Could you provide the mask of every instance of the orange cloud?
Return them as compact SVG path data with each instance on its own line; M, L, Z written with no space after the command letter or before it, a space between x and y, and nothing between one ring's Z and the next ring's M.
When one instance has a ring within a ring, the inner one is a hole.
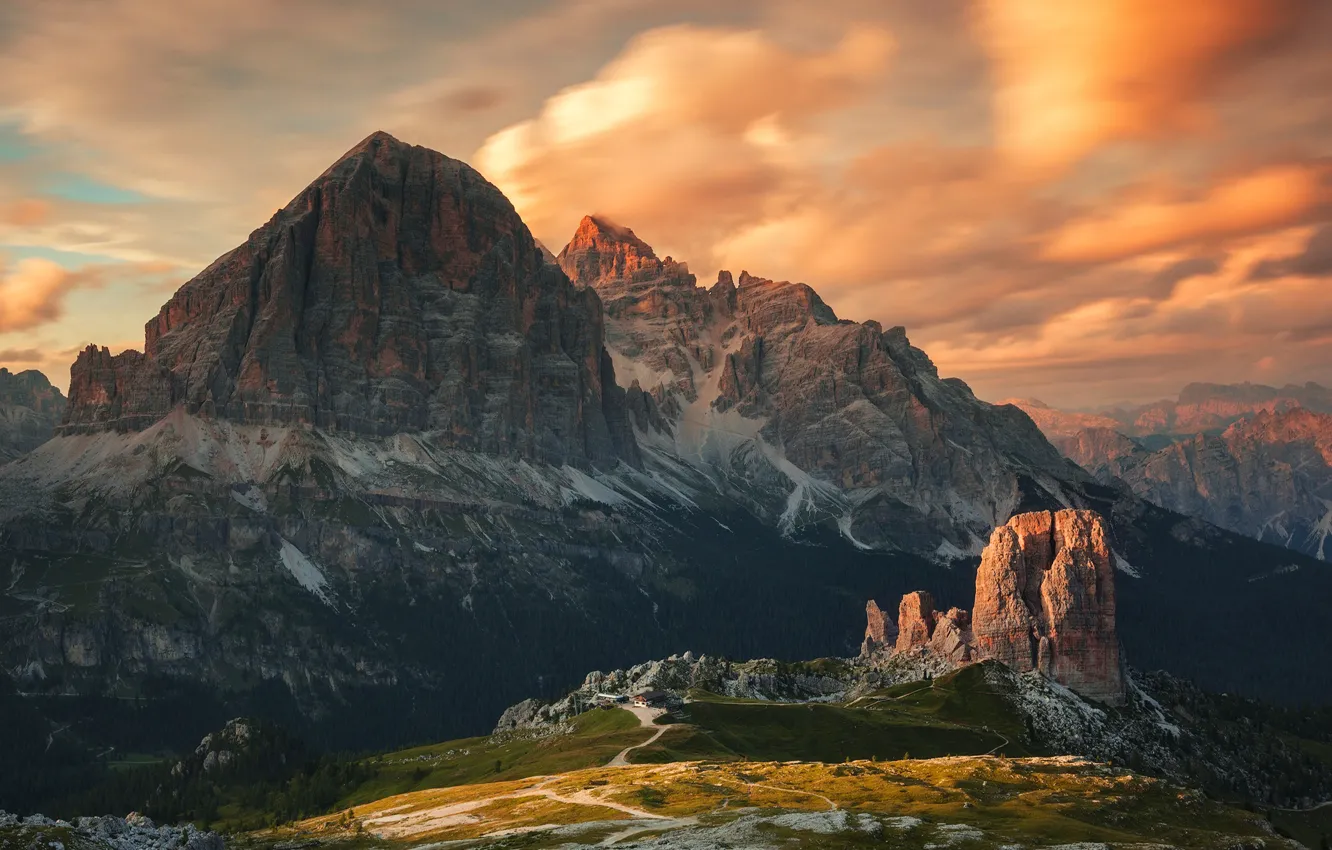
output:
M21 260L12 270L0 269L0 332L24 330L59 319L62 310L64 297L75 282L70 272L53 262L38 257Z
M1104 262L1201 239L1240 235L1293 224L1330 197L1324 182L1325 169L1299 165L1274 166L1219 182L1200 195L1181 198L1156 189L1129 200L1105 213L1070 221L1049 238L1041 254L1045 259L1062 262Z
M38 349L32 348L18 349L9 348L0 350L0 363L30 364L43 362L46 358L46 354Z
M806 132L813 118L852 103L882 78L894 46L883 28L852 25L837 44L824 51L796 51L779 45L759 32L675 25L640 34L590 82L567 88L547 99L537 117L510 126L488 138L472 159L479 169L504 190L536 233L554 246L562 244L582 215L594 210L657 234L660 246L698 258L708 255L712 235L766 214L769 206L807 179L814 141Z
M962 375L982 397L998 398L1010 394L1062 399L1062 404L1096 406L1123 400L1145 400L1170 394L1189 381L1233 382L1243 380L1328 381L1327 362L1332 346L1332 295L1323 279L1301 276L1267 279L1255 285L1247 272L1256 257L1282 254L1306 238L1308 227L1236 241L1230 260L1177 281L1169 295L1126 289L1116 293L1088 272L1072 275L1040 294L1060 306L1017 333L994 333L974 321L960 321L912 335L913 342L924 347L945 373Z
M0 223L11 226L23 228L40 226L46 224L50 217L51 207L49 203L39 199L21 199L0 209Z
M991 59L999 145L1018 161L1042 167L1070 164L1106 141L1154 137L1199 126L1205 119L1198 104L1242 51L1289 28L1308 3L1297 0L1085 0L1057 3L1041 0L980 0L976 17L977 31Z

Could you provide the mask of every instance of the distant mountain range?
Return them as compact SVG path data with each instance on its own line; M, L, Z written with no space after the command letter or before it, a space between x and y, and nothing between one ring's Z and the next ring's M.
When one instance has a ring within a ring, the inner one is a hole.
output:
M1236 384L1193 383L1183 387L1176 400L1167 399L1141 405L1111 408L1092 412L1072 412L1055 409L1036 399L1007 399L999 404L1012 404L1023 409L1048 437L1071 436L1085 428L1109 428L1127 436L1147 438L1158 436L1189 435L1205 432L1216 433L1237 422L1262 412L1277 413L1296 408L1332 414L1332 390L1313 382L1279 387L1247 383Z
M0 470L0 663L30 700L61 722L91 713L142 752L165 736L188 741L241 712L281 720L318 743L349 749L475 733L518 698L559 694L589 667L611 668L688 647L734 657L811 657L855 651L863 602L924 588L943 600L969 593L984 540L1016 512L1066 507L1092 509L1106 517L1117 554L1120 637L1136 663L1194 677L1210 687L1305 700L1332 699L1332 681L1308 671L1332 646L1319 618L1332 581L1320 563L1161 509L1069 462L1017 407L981 402L961 380L943 377L901 329L839 319L810 286L727 272L703 289L682 262L660 257L628 228L589 216L555 258L541 248L502 193L465 164L378 132L357 145L245 241L182 287L147 324L144 352L88 347L72 366L69 402L55 436Z
M1123 480L1140 496L1164 508L1200 518L1224 528L1326 560L1332 559L1332 434L1332 391L1312 383L1280 389L1252 384L1232 385L1192 384L1181 393L1179 403L1167 402L1121 414L1104 415L1062 412L1035 401L1017 401L1065 455L1104 482ZM1158 430L1143 432L1143 428L1183 428L1187 422L1208 427L1195 433Z
M66 400L59 390L51 385L45 375L35 369L14 373L0 367L0 462L10 460L39 446L52 436L65 410Z

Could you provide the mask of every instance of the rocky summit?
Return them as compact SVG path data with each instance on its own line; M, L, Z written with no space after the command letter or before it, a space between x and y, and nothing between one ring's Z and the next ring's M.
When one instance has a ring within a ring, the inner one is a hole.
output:
M929 592L915 591L904 595L899 606L896 642L889 651L899 655L918 653L953 665L991 658L1022 674L1035 670L1084 696L1116 706L1124 701L1125 691L1116 625L1113 555L1103 519L1092 511L1063 510L1021 513L994 530L977 573L973 608L970 612L955 607L939 613ZM886 630L877 604L870 602L863 657L887 649Z
M577 288L547 264L526 227L502 193L466 164L378 132L357 145L238 247L183 286L147 325L144 351L113 355L90 345L71 368L70 404L61 433L145 429L175 409L235 422L271 426L302 425L375 436L428 430L438 442L489 453L577 465L637 461L620 390L604 348L601 309L595 293Z
M575 281L597 290L605 304L608 348L619 378L629 386L630 404L643 448L704 469L759 515L787 530L832 519L850 543L863 548L895 548L932 554L942 559L979 553L988 530L1022 508L1076 501L1086 476L1065 462L1018 409L981 402L961 380L941 377L926 353L911 345L903 328L841 320L810 286L723 271L711 288L699 287L686 265L669 257L662 260L632 230L588 216L558 258L562 268Z

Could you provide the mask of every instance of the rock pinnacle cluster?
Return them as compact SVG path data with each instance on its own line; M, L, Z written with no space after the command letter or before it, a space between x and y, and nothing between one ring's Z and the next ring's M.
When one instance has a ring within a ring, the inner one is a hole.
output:
M929 592L915 591L902 598L895 627L888 623L876 603L870 602L864 652L929 653L957 664L992 658L1019 672L1036 671L1086 697L1110 704L1122 704L1125 692L1115 620L1114 565L1104 521L1094 511L1062 510L1019 514L994 530L977 571L975 598L971 612L955 608L939 613Z

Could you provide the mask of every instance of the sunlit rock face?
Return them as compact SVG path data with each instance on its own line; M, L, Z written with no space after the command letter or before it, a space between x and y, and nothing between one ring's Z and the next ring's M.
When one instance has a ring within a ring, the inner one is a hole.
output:
M1138 495L1161 506L1214 523L1218 526L1327 560L1332 559L1332 458L1332 415L1297 407L1280 412L1262 412L1237 422L1219 434L1196 434L1153 450L1121 434L1104 429L1088 430L1054 441L1067 456L1104 481L1123 480Z
M899 653L909 652L927 647L935 626L934 601L930 593L923 591L914 591L903 596L899 604L898 615L898 635L894 650Z
M619 380L628 386L641 446L711 469L748 507L788 531L832 521L853 545L924 552L944 559L979 553L989 530L1023 507L1057 503L1089 478L1060 457L1019 409L980 402L962 381L941 378L926 354L910 344L903 329L841 320L810 286L723 271L710 288L699 287L685 265L670 258L662 260L631 230L596 217L587 217L559 256L559 264L575 282L597 289L605 305L608 346Z
M38 446L50 438L65 409L66 399L40 371L32 370L14 373L0 367L0 464Z
M978 656L999 660L1020 672L1035 669L1087 697L1118 705L1124 694L1115 619L1114 563L1104 522L1095 512L1064 510L1021 514L995 530L983 554L976 582L976 599L972 614L972 628Z
M622 397L604 348L600 301L593 291L575 286L545 260L526 227L501 193L466 164L377 132L354 148L248 239L181 288L146 327L145 351L118 355L90 346L74 365L64 433L148 427L173 409L250 424L311 426L367 435L428 431L461 448L559 463L600 464L638 460Z
M890 649L895 645L898 632L897 625L885 612L881 610L874 600L869 600L866 605L867 626L862 644L862 656L867 656L884 649Z
M867 607L867 635L861 655L914 653L951 666L986 659L998 660L1019 673L1035 670L1085 696L1112 704L1122 703L1125 694L1116 624L1113 555L1102 518L1092 511L1065 510L1021 513L993 531L976 576L974 607L971 612L955 607L939 613L930 593L916 590L901 597L896 640L890 649L881 636L886 635L879 606L872 601Z

